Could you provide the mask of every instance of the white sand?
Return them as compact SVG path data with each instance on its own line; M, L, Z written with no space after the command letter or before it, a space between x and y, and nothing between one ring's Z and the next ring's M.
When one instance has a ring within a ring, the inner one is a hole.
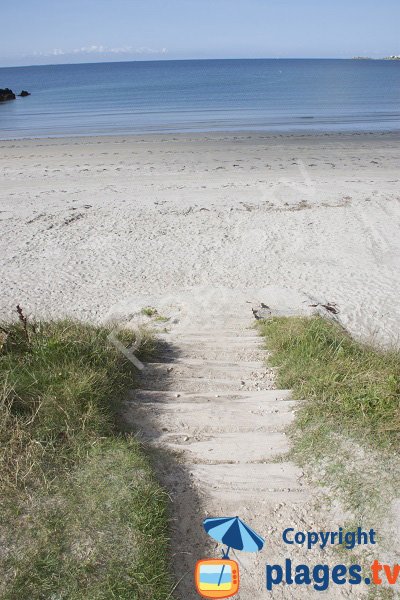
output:
M245 568L241 598L264 598L263 561L282 562L288 551L278 536L285 526L324 528L324 517L315 512L316 491L307 488L298 469L291 463L275 463L273 457L287 447L282 429L293 417L286 391L273 390L273 376L262 365L263 355L243 323L251 325L251 303L265 301L276 314L311 313L310 304L336 302L341 321L357 336L383 343L398 343L400 331L399 227L400 223L399 151L397 137L388 134L293 136L215 134L211 135L98 138L11 142L1 142L1 317L13 316L17 302L36 317L68 315L101 322L116 314L125 317L150 304L169 318L165 362L149 365L130 408L135 426L147 440L159 447L181 451L184 461L168 465L162 473L173 502L173 554L176 574L183 577L177 593L186 600L195 597L192 580L193 562L205 553L206 537L200 533L204 515L240 514L267 538L266 554L244 558ZM330 589L329 598L353 597L350 589L338 587ZM325 523L344 525L343 513L338 509L337 520L331 513ZM290 598L304 597L301 587L290 592ZM286 588L278 588L275 597L289 598ZM367 589L359 589L357 597L366 598ZM297 562L303 562L296 547L293 555ZM336 560L324 554L322 562Z
M0 216L1 220L1 317L11 316L18 301L28 313L38 316L68 315L102 321L121 303L128 309L147 301L207 296L214 289L234 289L244 298L256 289L271 288L283 290L278 303L293 294L297 303L337 302L342 321L354 334L381 341L398 343L400 331L400 278L399 261L400 187L398 138L393 134L353 134L333 135L201 134L197 135L67 139L1 142Z

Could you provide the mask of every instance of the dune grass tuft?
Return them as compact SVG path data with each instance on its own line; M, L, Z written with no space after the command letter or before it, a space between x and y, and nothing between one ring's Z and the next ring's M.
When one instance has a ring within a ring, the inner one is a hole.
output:
M287 457L302 467L307 477L320 487L316 500L318 508L332 509L336 516L340 508L343 514L343 526L349 530L366 523L377 531L379 536L379 553L391 553L393 548L392 518L391 511L396 510L393 502L399 495L400 485L399 452L400 417L400 352L379 350L354 340L336 323L317 316L309 318L300 317L272 318L258 323L261 333L265 336L270 365L275 366L278 386L291 389L293 397L299 400L294 421L289 429L292 445ZM393 590L383 588L377 591L371 591L367 598L394 598ZM371 550L359 556L358 561L368 569L372 559L380 557Z
M272 353L269 363L277 367L278 386L292 389L295 399L305 400L298 415L297 425L304 429L311 424L355 435L374 447L390 449L398 451L400 430L400 351L381 351L354 340L337 324L318 316L309 318L279 317L260 322L261 333L266 337L268 350Z
M116 415L125 394L134 384L134 367L108 340L109 329L67 321L41 323L31 326L20 319L18 323L2 325L0 342L0 431L1 507L0 597L4 600L55 598L73 600L107 600L111 599L164 600L170 597L171 582L168 575L166 495L155 480L146 457L135 437L118 432ZM152 337L142 335L141 359L152 349ZM134 342L135 333L126 331L120 333L121 341L127 344Z

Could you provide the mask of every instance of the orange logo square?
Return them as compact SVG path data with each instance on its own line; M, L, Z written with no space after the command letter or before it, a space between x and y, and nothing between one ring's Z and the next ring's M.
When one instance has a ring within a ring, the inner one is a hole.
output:
M197 562L195 572L195 580L197 592L202 596L206 598L228 598L237 594L239 587L239 571L238 564L234 561L226 559L206 559Z

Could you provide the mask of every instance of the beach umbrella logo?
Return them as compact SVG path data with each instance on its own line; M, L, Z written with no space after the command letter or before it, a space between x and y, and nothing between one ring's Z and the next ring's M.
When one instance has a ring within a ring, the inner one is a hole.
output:
M230 559L229 554L232 549L245 552L258 552L263 548L265 540L253 530L237 516L233 517L209 518L204 520L203 526L207 534L215 540L226 546L221 559L205 559L197 562L195 572L195 582L197 591L203 598L226 598L234 596L238 593L240 582L239 566L237 562Z

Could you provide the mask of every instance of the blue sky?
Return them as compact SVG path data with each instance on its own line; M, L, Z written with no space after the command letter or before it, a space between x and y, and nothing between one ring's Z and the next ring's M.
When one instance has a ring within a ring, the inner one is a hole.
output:
M5 0L1 6L0 66L121 60L264 57L350 57L354 55L366 55L377 57L400 53L400 0L279 0L18 0L14 2Z

